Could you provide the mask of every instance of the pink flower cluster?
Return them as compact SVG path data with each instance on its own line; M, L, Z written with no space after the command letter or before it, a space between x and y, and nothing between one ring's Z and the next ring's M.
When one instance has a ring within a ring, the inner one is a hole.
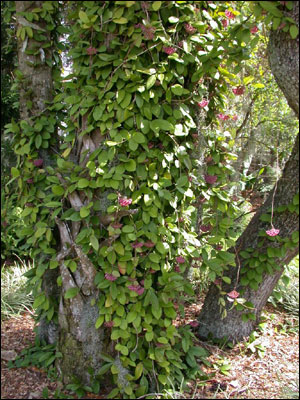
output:
M208 225L202 225L200 226L200 230L203 232L207 232L211 231L212 227L212 225L210 224L206 224Z
M152 241L148 241L144 243L144 246L148 248L151 248L155 246L155 245Z
M251 33L254 34L258 32L258 27L257 26L253 26L250 30Z
M190 324L187 324L193 327L198 327L199 326L199 322L195 320L194 320L188 323Z
M128 288L129 290L134 291L139 295L142 295L143 294L145 289L142 286L138 285L129 285Z
M214 184L217 180L217 176L209 175L204 175L205 181L210 184Z
M115 229L119 229L124 225L122 223L114 222L116 223L113 223L112 222L111 227Z
M221 113L217 114L217 117L222 120L224 121L229 119L231 117L229 115L225 115Z
M123 197L119 197L118 201L121 206L124 207L130 205L132 203L132 199L129 199L125 197L121 198Z
M228 19L234 19L235 17L235 15L230 11L227 10L226 9L225 14Z
M88 55L95 55L97 53L97 49L92 47L92 46L88 48L87 49L86 51Z
M192 24L186 23L185 22L184 27L187 33L192 34L193 34L198 30L191 25Z
M104 322L104 326L107 327L111 328L112 327L114 326L114 321L106 321L108 322Z
M221 22L224 28L226 28L227 27L229 23L227 19L222 19Z
M150 25L146 26L140 23L135 25L136 28L141 28L142 31L144 35L145 39L152 40L154 39L154 34L156 30L156 28Z
M108 273L105 274L105 279L109 280L110 281L114 281L118 278L113 275Z
M185 262L185 258L181 256L177 256L179 257L176 257L176 261L180 264L186 263Z
M163 49L163 53L164 52L169 55L170 55L176 52L176 49L172 47L163 47L162 51Z
M143 242L139 242L137 241L133 243L130 245L134 248L140 248L145 244Z
M43 166L43 159L35 159L37 160L33 160L33 162L34 166L39 167Z
M245 87L243 86L239 86L236 88L232 89L233 93L236 95L240 95L244 94L245 90Z
M197 103L199 107L203 108L207 106L209 103L209 101L205 99L201 100L203 101Z
M239 292L238 292L234 290L232 291L228 293L227 292L227 296L233 299L237 298L238 296L239 298Z
M279 229L272 228L271 230L267 230L266 233L268 236L273 236L271 237L278 235L280 231Z

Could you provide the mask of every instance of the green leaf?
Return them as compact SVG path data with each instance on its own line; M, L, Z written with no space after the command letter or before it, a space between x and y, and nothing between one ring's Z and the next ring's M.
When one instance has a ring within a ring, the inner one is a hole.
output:
M90 23L90 21L87 15L84 11L79 11L79 16L80 20L86 24Z
M20 172L17 168L13 167L11 169L11 176L14 178L16 178L20 176Z
M99 247L99 243L97 238L95 237L97 236L91 235L90 238L90 243L96 252L97 250L98 252Z
M295 25L291 25L290 28L290 34L292 38L292 39L296 39L297 35L298 37L299 32L298 27Z
M135 372L135 378L138 379L139 379L142 374L143 370L143 364L144 363L140 362L136 365Z
M42 143L42 137L39 133L37 136L36 134L35 141L35 145L37 149L39 149Z
M122 255L124 255L125 252L123 244L120 242L115 242L113 246L113 247L117 254Z
M84 206L82 208L81 206L80 213L80 217L83 218L87 217L90 213L90 210L88 209Z
M53 185L51 189L53 193L54 194L60 196L64 194L65 193L65 189L60 185L54 185L54 187Z
M132 138L136 143L141 144L146 142L146 139L144 135L140 132L135 132L132 137Z
M164 386L167 382L167 376L162 374L160 374L158 375L158 379Z
M183 94L183 90L184 90L182 86L178 84L176 84L172 86L171 87L172 94L173 92L176 95L181 96Z
M126 170L131 172L136 170L136 164L135 160L132 159L130 160L127 162L126 162L125 166Z
M113 19L113 22L117 24L126 24L128 22L127 18L123 17L115 19Z
M151 129L156 132L158 132L161 130L174 132L174 127L171 123L166 120L161 119L158 119L151 121L150 124Z
M69 288L65 293L64 297L65 299L69 299L73 298L79 293L80 289L77 287L71 287L73 288Z
M152 9L155 11L159 10L161 6L162 2L163 1L154 1L152 5Z
M77 183L77 187L80 188L84 188L88 187L90 182L87 179L84 178L80 179Z
M153 75L149 77L146 84L146 87L148 90L155 84L156 80L156 75Z
M231 279L228 277L223 276L222 279L225 283L230 284L231 283Z

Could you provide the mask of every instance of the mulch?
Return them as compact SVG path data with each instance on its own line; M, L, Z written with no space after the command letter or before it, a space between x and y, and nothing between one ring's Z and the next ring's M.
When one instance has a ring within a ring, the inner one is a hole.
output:
M211 363L211 367L201 366L202 370L211 377L205 382L199 380L193 381L189 386L191 390L181 393L181 398L196 398L207 399L211 398L234 399L281 399L298 397L287 397L287 390L299 390L299 336L296 330L286 329L288 322L297 324L297 320L287 316L287 314L267 305L264 314L266 318L266 327L263 334L257 338L257 343L265 347L265 356L260 358L257 351L251 352L243 342L232 349L222 349L210 343L196 342L208 350L211 354L208 359ZM61 382L53 381L47 376L47 372L34 367L13 368L9 369L6 361L1 359L1 399L35 399L42 398L42 389L48 387L48 399L55 399L55 389L61 390L66 396L71 392L63 390ZM34 321L30 313L25 313L18 319L10 319L2 322L1 335L1 350L13 350L18 354L25 348L34 343ZM198 304L187 304L185 308L186 313L184 324L196 319L202 306ZM230 368L227 375L221 374L217 367L224 359L230 363ZM88 393L85 398L105 398L105 394L96 396ZM73 393L69 398L77 398Z

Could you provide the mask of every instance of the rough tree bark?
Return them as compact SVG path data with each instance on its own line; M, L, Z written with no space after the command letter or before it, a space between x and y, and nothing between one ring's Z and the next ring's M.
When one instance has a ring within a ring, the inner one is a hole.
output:
M26 36L24 41L19 37L17 46L18 58L18 67L24 76L19 85L20 107L20 119L26 121L31 125L33 124L32 119L39 116L43 115L47 116L47 110L48 105L53 99L53 88L52 67L45 63L46 59L52 60L52 48L43 49L40 42ZM38 335L40 339L53 344L57 339L57 327L55 323L44 318L41 318L38 328ZM56 283L57 274L57 270L47 270L43 277L43 289L48 296L59 297L59 289ZM31 23L25 19L22 15L16 14L17 28L31 27L43 34L47 37L47 41L50 42L50 33L45 28L47 23L42 18L37 22ZM33 9L42 7L42 1L15 1L16 13L29 12ZM39 149L39 158L43 158L45 163L50 162L50 158L46 149ZM27 50L39 50L37 55L28 53ZM32 106L27 106L30 99Z
M216 338L226 338L231 341L237 342L248 336L258 323L261 312L284 270L284 266L288 264L299 252L299 245L287 250L285 256L276 259L278 267L273 274L265 274L257 290L247 287L242 297L253 303L254 307L255 320L242 321L241 316L243 312L234 309L229 310L232 303L227 303L227 317L221 320L221 313L218 302L219 290L216 285L212 284L209 289L199 319L200 326L198 332L202 338L207 338L210 333ZM299 118L299 36L295 39L291 39L288 33L279 30L271 31L268 49L270 66L273 73L290 106ZM249 248L256 249L259 242L258 231L270 229L269 224L260 220L260 216L268 211L272 204L274 188L263 205L257 212L240 238L232 252L236 252L236 267L231 267L225 275L231 277L232 285L222 285L225 292L230 292L237 279L238 263L243 268L242 258L237 256L240 252ZM291 155L285 167L281 178L278 183L274 198L274 207L291 204L295 195L299 192L299 135L298 135ZM276 228L280 230L280 237L291 239L292 234L299 229L298 213L287 211L276 215ZM285 13L298 22L299 3L295 1L293 11ZM259 249L262 253L268 247L276 247L276 242L267 242ZM239 292L243 287L238 283L235 289Z

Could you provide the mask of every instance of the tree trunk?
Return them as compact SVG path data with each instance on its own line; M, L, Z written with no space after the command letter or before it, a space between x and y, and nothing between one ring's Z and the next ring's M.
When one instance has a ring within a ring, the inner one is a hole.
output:
M48 103L53 100L53 90L52 67L45 63L47 59L52 61L52 48L43 49L40 42L26 35L24 41L20 34L18 41L17 49L18 53L18 68L22 72L23 77L19 84L20 108L20 119L26 121L32 126L34 118L47 114ZM40 339L53 344L58 338L57 325L53 322L42 316L38 326L38 335ZM43 287L48 297L52 296L56 298L59 294L59 289L56 283L56 279L58 275L56 270L47 270L43 276ZM26 20L23 16L16 15L17 29L30 28L34 26L33 31L41 32L47 37L47 41L51 42L50 33L45 29L47 22L41 19L33 24ZM36 8L42 8L43 1L16 1L16 12L29 12ZM43 158L44 164L50 164L50 158L46 149L40 148L38 158ZM33 50L37 51L39 48L38 55L32 54Z
M226 306L227 314L226 318L222 319L222 310L219 305L218 300L220 296L219 290L215 284L211 284L210 288L205 300L199 319L200 325L199 334L202 338L206 338L210 333L217 338L222 338L226 337L233 342L237 342L248 336L259 321L261 312L284 270L284 266L288 264L295 256L299 251L299 245L295 243L292 248L286 248L283 256L276 258L276 262L277 266L272 274L264 273L262 281L258 286L258 290L253 290L247 285L245 289L239 282L235 289L239 293L244 290L241 296L254 305L255 320L249 320L246 322L242 322L241 317L244 311L238 311L234 308L230 310L232 303L227 301ZM271 206L273 197L273 190L264 204L258 211L250 222L246 229L237 242L235 247L237 255L236 260L236 267L232 267L225 275L231 278L232 285L224 284L221 289L227 293L233 290L233 286L238 278L239 264L240 262L240 272L246 273L252 268L244 265L245 262L240 255L242 251L259 249L259 255L265 255L269 254L267 248L273 247L278 249L281 243L273 242L266 238L262 240L258 232L267 230L271 227L268 222L261 221L260 217L268 212ZM299 136L298 136L291 156L284 169L282 177L278 182L278 186L275 194L274 205L275 210L281 206L293 204L293 198L299 191ZM296 211L291 212L287 209L286 211L275 214L275 227L280 230L280 237L292 241L292 234L299 229L299 224L298 215ZM229 251L235 252L235 248ZM285 190L288 186L289 190Z
M242 292L241 296L254 305L253 311L255 318L242 322L242 315L246 311L238 311L229 301L225 299L227 315L223 320L219 302L220 292L216 284L211 284L199 317L200 326L198 332L202 338L207 338L210 334L216 338L226 338L231 341L237 342L248 336L258 323L261 312L278 281L286 265L299 253L299 243L293 234L299 230L299 223L296 196L299 192L299 134L292 152L277 186L272 191L265 202L255 215L231 252L236 253L236 268L231 267L225 275L231 278L231 285L223 284L222 291L228 293L234 289L238 292ZM280 31L271 31L269 45L269 56L270 66L278 84L286 97L289 104L299 117L299 104L298 100L299 88L299 38L292 40L288 34ZM277 265L272 264L269 268L271 273L264 272L261 281L254 290L250 286L242 287L240 275L246 272L248 280L257 278L250 268L255 266L241 256L246 251L253 255L257 252L266 265L269 261L273 250L277 257L274 259ZM261 216L269 211L274 200L274 227L280 230L280 238L286 241L286 245L279 241L271 241L267 238L261 239L258 232L270 229L270 224L261 220ZM294 9L288 13L298 24L299 3L294 1ZM281 208L282 212L276 210L281 206L287 206Z

